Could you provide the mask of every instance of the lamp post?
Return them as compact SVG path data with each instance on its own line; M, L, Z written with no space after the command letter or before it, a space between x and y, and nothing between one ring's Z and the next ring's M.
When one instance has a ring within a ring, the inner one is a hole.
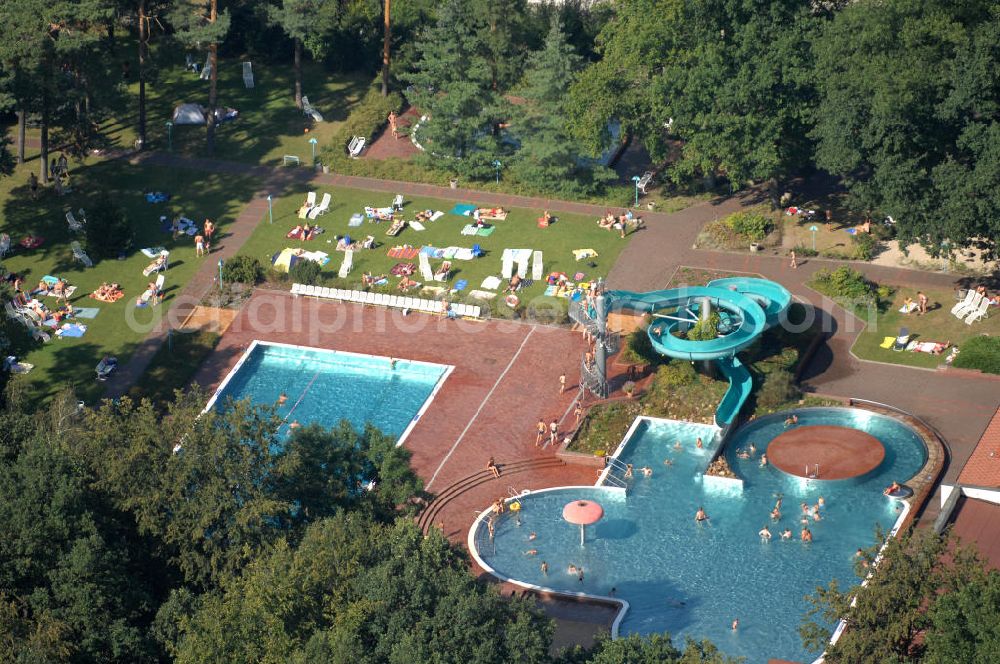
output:
M311 137L308 142L309 142L311 146L312 158L312 162L315 167L316 161L316 145L318 141L315 137Z
M815 252L816 248L816 234L819 228L815 225L811 225L809 229L812 234L812 248Z
M223 260L219 258L218 262L219 272L219 280L220 294L223 289Z
M493 165L496 170L496 179L498 185L500 181L500 171L502 164L499 160L494 160Z
M272 196L268 193L267 199L268 205L269 219L269 223L273 225L273 217Z
M635 201L634 205L637 209L638 207L639 187L639 183L642 177L636 175L631 178L634 183L635 191Z
M167 130L168 144L168 151L172 151L172 128L173 124L171 121L167 121L165 124Z

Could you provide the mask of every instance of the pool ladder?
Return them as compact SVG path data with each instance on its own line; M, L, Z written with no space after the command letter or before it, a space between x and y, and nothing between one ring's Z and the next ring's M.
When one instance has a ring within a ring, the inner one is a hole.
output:
M607 465L608 471L605 477L605 484L624 489L627 489L627 482L623 476L627 470L627 466L616 458L609 458ZM615 474L617 470L620 476Z

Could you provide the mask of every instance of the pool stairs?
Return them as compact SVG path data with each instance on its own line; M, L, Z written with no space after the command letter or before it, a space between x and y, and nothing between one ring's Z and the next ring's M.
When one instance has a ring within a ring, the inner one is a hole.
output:
M497 480L490 470L482 470L457 481L441 490L417 517L417 525L425 535L433 525L434 520L449 503L456 498L483 485ZM547 469L564 466L566 463L556 457L530 459L504 464L498 464L501 471L501 479L505 479L512 475L529 472L534 470ZM496 495L502 495L502 491L498 491Z

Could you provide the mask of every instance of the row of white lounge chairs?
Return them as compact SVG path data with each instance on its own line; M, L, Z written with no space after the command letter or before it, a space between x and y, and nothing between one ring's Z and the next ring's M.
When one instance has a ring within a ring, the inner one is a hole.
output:
M294 283L291 289L292 295L311 297L393 308L397 308L436 314L445 314L444 301L354 290L347 290ZM481 306L459 303L450 303L451 310L455 316L460 317L477 319L481 318Z
M982 294L970 289L966 294L964 298L951 309L951 313L960 319L962 319L969 325L977 321L988 317L988 311L991 304L990 299Z

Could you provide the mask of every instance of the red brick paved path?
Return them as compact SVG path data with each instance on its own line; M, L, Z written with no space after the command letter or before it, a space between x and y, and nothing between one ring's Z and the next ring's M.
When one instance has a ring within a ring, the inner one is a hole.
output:
M229 328L216 351L197 373L195 382L214 390L252 341L257 339L411 359L453 365L454 370L404 444L413 453L412 465L430 490L440 490L484 467L492 455L501 466L514 461L551 458L553 451L534 447L536 420L563 419L577 392L573 388L559 395L557 376L566 372L569 386L575 386L578 362L585 345L579 335L563 329L508 322L455 321L417 313L404 317L397 311L292 297L285 293L259 290ZM535 471L497 479L464 494L448 504L436 520L445 522L447 535L460 540L477 512L508 491L562 484L591 484L597 479L593 469L567 466Z

